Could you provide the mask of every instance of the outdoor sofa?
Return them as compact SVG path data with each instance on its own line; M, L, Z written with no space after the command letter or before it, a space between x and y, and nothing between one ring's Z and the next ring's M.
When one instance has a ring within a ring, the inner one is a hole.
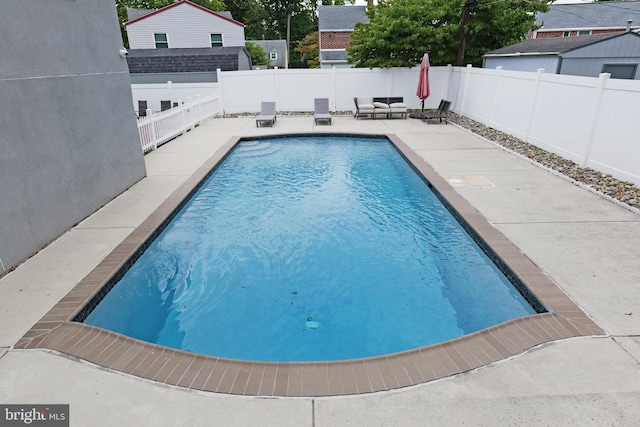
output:
M355 109L354 116L357 120L362 116L369 116L374 119L381 115L387 118L392 118L396 115L406 119L407 113L407 106L404 102L403 97L379 97L359 96L354 98Z

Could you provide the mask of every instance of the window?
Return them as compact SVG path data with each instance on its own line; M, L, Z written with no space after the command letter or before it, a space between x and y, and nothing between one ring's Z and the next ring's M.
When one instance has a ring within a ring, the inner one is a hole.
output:
M624 79L634 79L635 77L638 64L636 63L619 63L615 64L604 64L602 72L611 74L611 78Z
M275 51L271 51L269 55L269 59L272 60L277 60L277 52Z
M568 31L564 31L563 33L563 37L568 37L570 36L570 32Z
M168 48L168 41L167 34L165 33L154 33L154 37L155 47L158 48Z
M576 35L580 36L587 35L591 35L591 31L589 30L587 31L578 31L578 34Z
M223 46L222 35L223 34L211 34L210 37L211 45L212 47L219 46Z

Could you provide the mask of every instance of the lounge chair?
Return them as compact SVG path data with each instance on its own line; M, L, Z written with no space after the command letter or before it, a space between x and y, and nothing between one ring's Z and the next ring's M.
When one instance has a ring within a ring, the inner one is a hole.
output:
M261 123L269 123L272 127L276 120L276 102L266 102L262 101L261 104L261 110L260 114L256 119L256 126L259 127Z
M449 110L451 105L451 101L449 101L442 99L439 106L436 111L426 112L421 113L422 115L422 120L427 122L429 125L429 120L434 119L439 119L440 123L444 119L445 124L448 124L447 118Z
M328 98L314 98L314 116L315 124L318 124L319 121L328 121L330 126L332 119L329 110L329 102Z

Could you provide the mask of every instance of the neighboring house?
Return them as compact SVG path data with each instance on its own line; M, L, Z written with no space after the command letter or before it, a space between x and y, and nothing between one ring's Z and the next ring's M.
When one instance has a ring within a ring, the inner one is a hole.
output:
M351 35L357 22L369 23L369 19L366 15L367 6L319 6L319 40L320 68L346 68L351 66L347 63L347 54L346 50L351 40Z
M541 27L529 34L529 38L569 37L576 36L618 32L627 30L636 31L640 30L640 1L602 1L604 2L569 4L552 4L548 12L536 14L536 25Z
M244 24L234 20L229 12L215 12L186 0L182 0L157 10L127 9L129 21L125 23L130 49L127 58L132 83L160 83L169 81L180 83L217 82L216 68L224 71L251 70L251 59L244 46Z
M596 77L602 72L611 73L612 78L640 79L640 34L629 31L624 32L572 37L545 38L531 39L517 44L492 51L484 55L484 68L494 68L501 66L506 70L525 71L534 72L543 67L548 73Z
M161 9L153 10L128 9L129 21L125 23L130 48L134 49L229 47L244 46L245 41L244 24L232 19L229 12L215 12L185 0L181 0Z
M261 47L266 52L269 63L264 66L254 66L254 68L288 68L288 52L286 42L286 40L252 40L252 42Z

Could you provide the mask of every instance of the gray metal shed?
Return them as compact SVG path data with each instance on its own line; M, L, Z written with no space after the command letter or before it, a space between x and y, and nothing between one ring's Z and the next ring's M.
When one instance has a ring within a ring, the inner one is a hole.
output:
M501 66L506 70L534 72L543 67L549 73L595 77L604 72L611 73L612 78L640 79L640 35L635 32L623 32L571 37L531 39L517 44L492 51L484 55L483 68L494 68Z

